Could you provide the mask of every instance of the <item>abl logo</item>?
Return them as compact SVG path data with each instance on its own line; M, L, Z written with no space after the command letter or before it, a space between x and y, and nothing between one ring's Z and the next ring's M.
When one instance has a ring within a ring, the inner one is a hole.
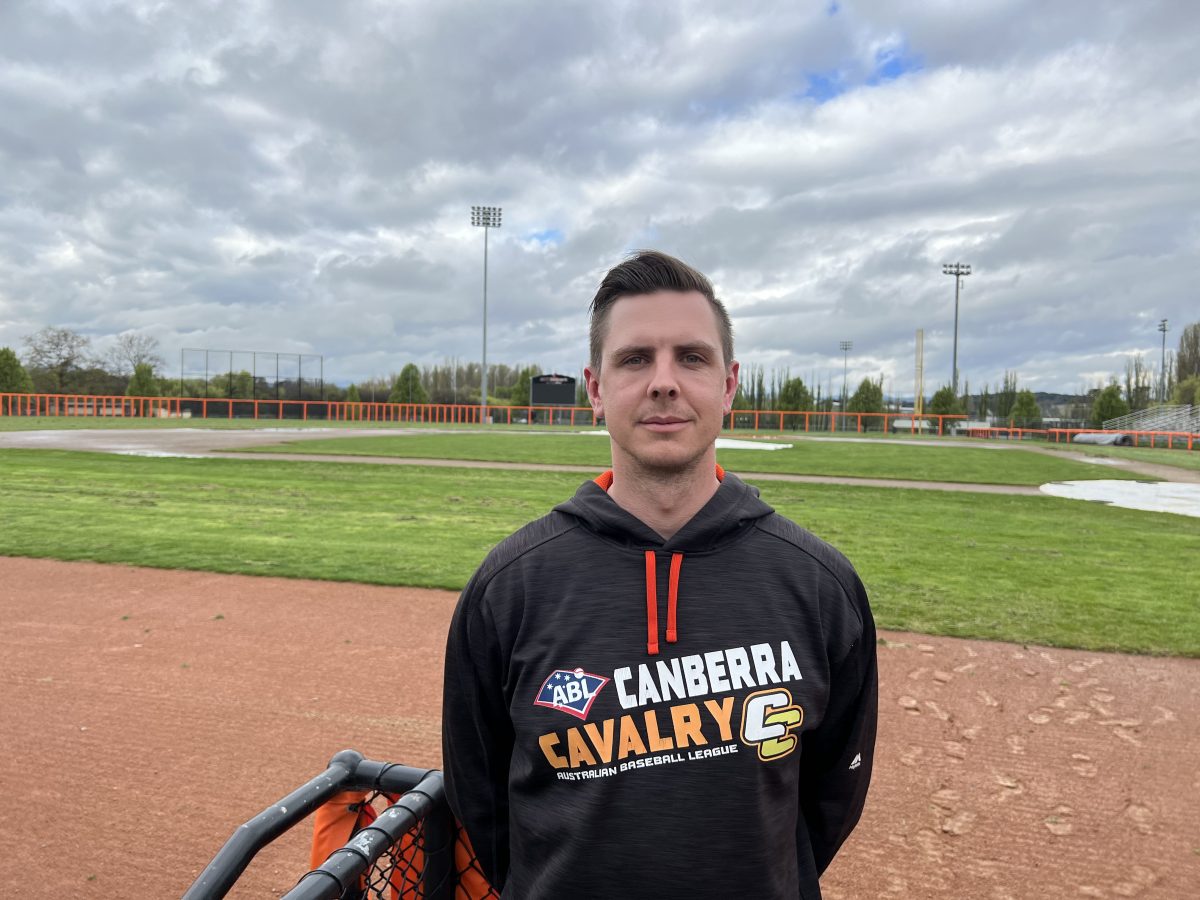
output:
M533 704L560 710L581 719L586 719L597 694L610 679L597 675L584 672L581 667L573 670L556 670L545 680Z

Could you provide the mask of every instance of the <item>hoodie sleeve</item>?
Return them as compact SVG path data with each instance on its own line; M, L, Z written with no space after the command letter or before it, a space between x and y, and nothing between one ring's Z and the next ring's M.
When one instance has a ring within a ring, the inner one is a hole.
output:
M498 890L504 886L509 866L508 776L514 736L503 693L504 665L493 621L488 613L477 573L461 595L449 631L445 662L442 731L445 783L450 807L465 829L485 877Z
M857 823L863 809L871 775L878 713L876 634L864 587L855 576L851 598L862 626L843 658L835 663L831 671L829 701L821 725L807 736L803 748L804 761L800 785L800 810L803 821L797 833L798 847L802 859L811 849L818 874L824 871Z

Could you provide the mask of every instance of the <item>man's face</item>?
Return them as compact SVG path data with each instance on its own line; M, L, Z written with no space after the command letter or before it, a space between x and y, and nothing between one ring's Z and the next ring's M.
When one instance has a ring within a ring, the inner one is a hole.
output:
M589 399L597 415L604 417L613 443L614 466L629 462L642 469L668 474L682 471L705 460L710 455L715 463L714 442L721 429L723 416L729 412L737 386L738 363L724 364L716 315L706 298L698 292L661 291L618 299L610 309L598 376L589 366L585 371Z

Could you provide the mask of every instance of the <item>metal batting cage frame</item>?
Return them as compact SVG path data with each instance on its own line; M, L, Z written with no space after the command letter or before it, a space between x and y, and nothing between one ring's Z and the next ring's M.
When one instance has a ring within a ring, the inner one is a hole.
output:
M463 858L458 829L445 798L442 772L366 759L355 750L344 750L333 757L325 771L239 827L183 896L183 900L217 900L227 895L260 850L344 792L365 792L359 807L367 807L384 798L391 805L358 821L347 842L330 854L323 864L303 875L283 900L416 900L447 900L474 895L461 887L468 872L482 878L473 855ZM478 900L498 897L488 887Z

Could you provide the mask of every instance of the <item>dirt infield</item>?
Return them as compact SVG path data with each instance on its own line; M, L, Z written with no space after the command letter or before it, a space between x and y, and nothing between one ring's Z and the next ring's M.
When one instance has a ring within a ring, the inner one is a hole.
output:
M413 765L438 765L442 642L455 597L444 592L0 558L0 672L4 687L0 778L7 814L0 818L0 894L119 898L178 897L237 825L321 770L332 753L346 747ZM863 822L823 880L827 898L1193 897L1200 882L1200 776L1194 748L1200 737L1200 663L884 633L881 649L881 719L876 775ZM306 833L300 827L254 863L232 897L274 896L290 887L306 867Z

